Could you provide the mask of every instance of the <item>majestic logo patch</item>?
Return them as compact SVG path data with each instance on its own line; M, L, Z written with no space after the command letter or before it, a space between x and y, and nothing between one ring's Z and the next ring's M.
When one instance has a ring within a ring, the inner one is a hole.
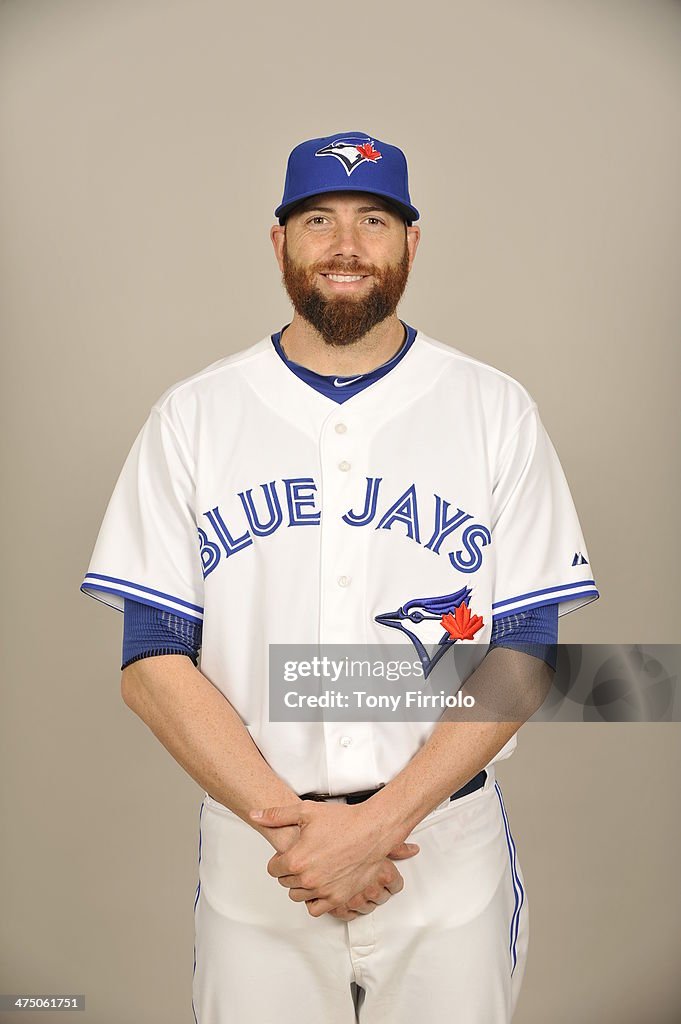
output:
M471 640L484 624L481 615L471 615L467 602L471 594L471 588L464 587L454 593L428 598L415 598L408 601L395 611L376 615L375 621L390 628L398 629L408 636L415 648L423 667L425 679L449 648L458 640ZM437 639L432 623L439 623L446 631ZM428 654L425 643L437 644L437 649L431 658ZM418 632L409 627L418 627Z
M583 552L576 552L573 558L572 565L573 566L584 564L588 564L588 561L582 553Z
M343 166L348 176L361 164L365 162L375 162L382 158L380 151L376 150L372 140L356 141L350 138L336 141L322 148L315 153L315 157L331 156L336 158Z

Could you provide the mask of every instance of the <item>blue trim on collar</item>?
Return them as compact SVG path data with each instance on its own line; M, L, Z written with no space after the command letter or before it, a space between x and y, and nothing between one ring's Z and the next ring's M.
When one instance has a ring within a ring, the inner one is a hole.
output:
M405 328L407 335L402 347L390 360L366 374L346 376L330 375L322 375L288 359L282 349L281 337L285 328L271 335L271 339L276 352L290 371L307 384L326 397L340 405L390 372L404 357L411 347L416 337L417 330L400 320Z

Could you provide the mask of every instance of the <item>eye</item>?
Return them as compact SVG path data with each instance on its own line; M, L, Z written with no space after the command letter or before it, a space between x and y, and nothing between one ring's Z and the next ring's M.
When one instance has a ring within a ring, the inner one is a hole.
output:
M385 223L384 221L377 217L373 216L367 218L368 221L372 221L376 224L384 225Z
M327 219L321 215L316 215L308 219L307 224L318 223L322 222Z
M409 618L411 622L417 623L421 622L424 618L423 614L417 611L409 613Z

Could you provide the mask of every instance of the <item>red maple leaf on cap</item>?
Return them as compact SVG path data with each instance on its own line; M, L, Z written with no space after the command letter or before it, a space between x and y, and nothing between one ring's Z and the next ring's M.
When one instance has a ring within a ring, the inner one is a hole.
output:
M366 159L374 161L380 158L381 156L380 152L373 147L373 143L369 141L365 144L359 145L356 148Z
M472 615L466 603L462 602L456 609L455 614L447 613L441 617L441 625L446 629L452 639L459 640L469 640L473 639L475 635L484 625L482 617L478 615Z

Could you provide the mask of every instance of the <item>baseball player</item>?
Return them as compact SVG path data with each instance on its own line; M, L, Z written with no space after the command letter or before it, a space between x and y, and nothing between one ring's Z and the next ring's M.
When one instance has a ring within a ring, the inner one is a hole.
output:
M125 700L205 792L200 813L192 1009L196 1024L408 1024L503 1024L512 1018L525 966L529 933L526 889L495 766L514 751L518 728L542 702L530 695L513 720L461 721L452 713L430 721L274 721L269 709L268 656L272 644L400 644L428 672L450 666L453 693L464 683L482 694L541 694L553 674L558 617L598 598L583 534L561 466L531 397L515 379L407 325L395 313L417 252L419 233L402 150L361 132L304 141L291 152L271 240L295 314L285 327L167 389L154 404L128 455L108 506L81 590L124 613L122 693ZM458 679L453 653L472 651L475 664L466 680Z

